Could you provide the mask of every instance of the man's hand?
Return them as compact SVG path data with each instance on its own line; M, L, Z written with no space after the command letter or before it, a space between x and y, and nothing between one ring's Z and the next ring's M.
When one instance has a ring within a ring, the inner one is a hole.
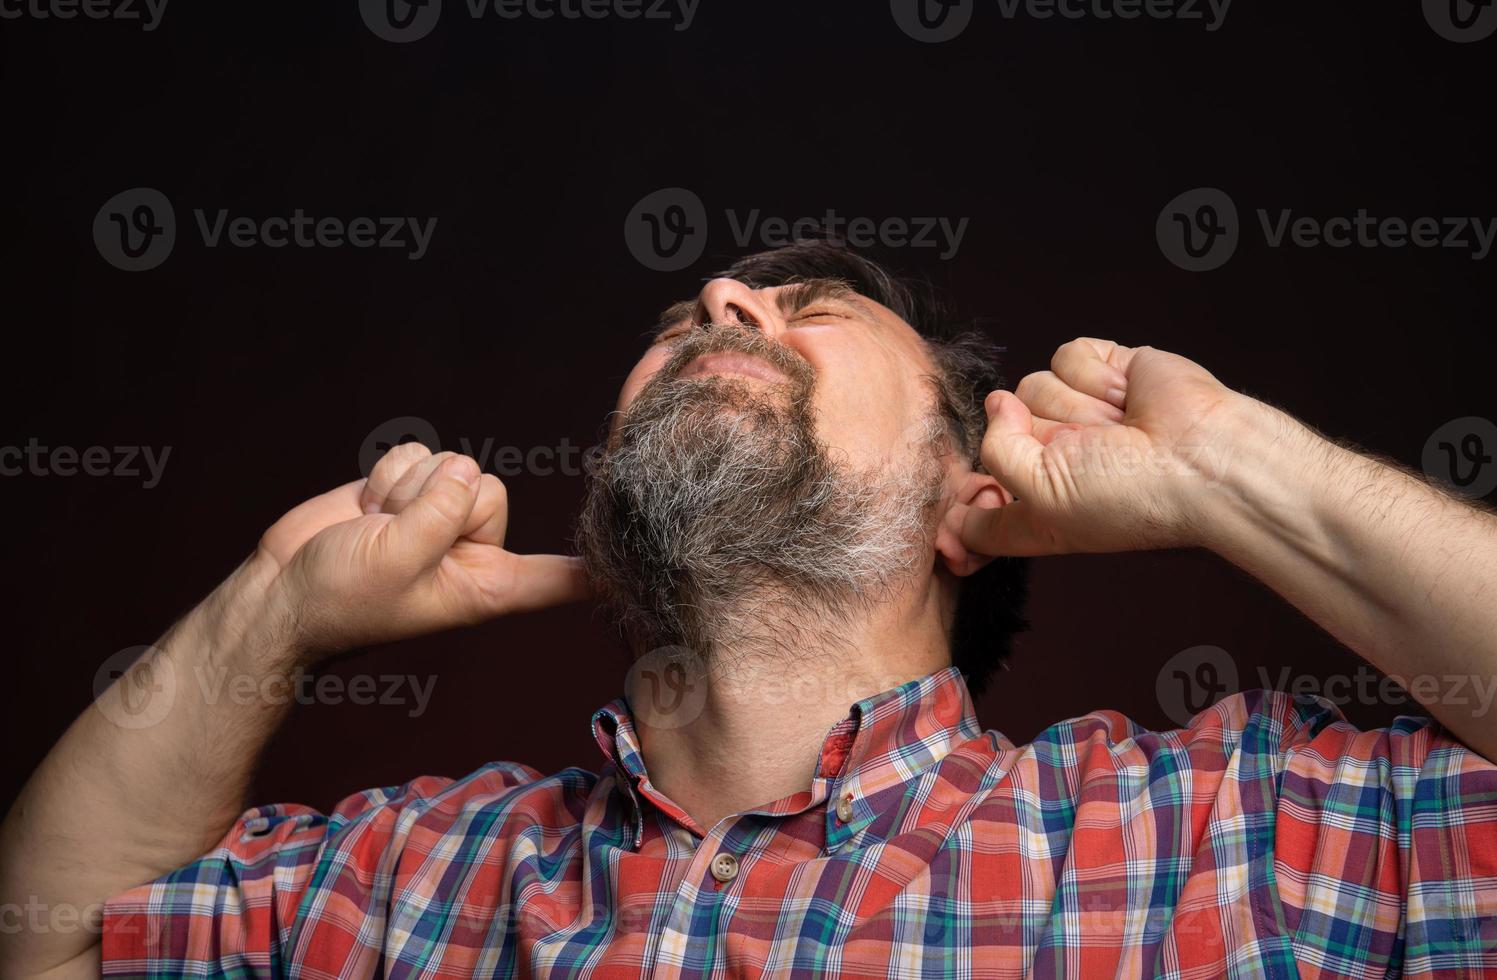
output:
M1197 526L1201 494L1227 456L1218 425L1226 407L1245 400L1198 365L1182 357L1148 347L1128 348L1106 340L1081 338L1058 348L1050 370L1025 376L1014 392L994 392L987 401L989 424L981 455L986 469L1009 493L1002 507L995 494L973 507L954 511L963 545L976 554L1030 556L1076 552L1109 552L1201 544Z
M587 598L589 590L579 559L553 555L520 556L503 549L509 510L504 486L495 476L482 474L473 459L449 453L434 454L416 442L394 447L377 463L368 480L350 483L310 500L284 515L261 539L259 555L274 562L298 631L296 642L314 657L351 647L400 639L478 622L512 612L539 609Z
M104 901L196 859L226 832L239 814L256 761L287 708L285 697L259 702L205 697L200 677L223 673L267 692L330 652L429 632L587 597L585 578L575 558L516 555L503 549L508 512L503 486L468 459L404 444L386 455L367 479L314 498L289 512L264 534L257 551L78 718L29 781L0 828L0 904L40 902L53 909L71 909L89 924L84 930L23 932L0 943L0 976L98 976L98 921ZM120 725L127 690L165 692L140 724Z
M953 508L947 519L968 551L979 555L1035 555L1195 546L1207 547L1259 578L1350 648L1397 681L1468 746L1497 761L1497 603L1497 518L1395 467L1340 447L1270 406L1227 389L1201 367L1172 353L1083 339L1059 348L1051 371L1027 376L1014 393L996 392L988 399L989 425L981 455L986 468L1007 492L981 491L968 508Z

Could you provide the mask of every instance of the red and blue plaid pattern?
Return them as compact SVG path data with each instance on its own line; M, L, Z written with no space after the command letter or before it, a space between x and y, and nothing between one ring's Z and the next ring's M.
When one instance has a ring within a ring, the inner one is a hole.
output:
M961 674L950 668L861 702L829 733L811 790L702 829L651 787L626 705L618 701L594 715L594 732L609 761L599 775L572 768L547 778L523 766L494 763L458 781L430 777L345 799L329 817L295 805L249 810L214 851L195 863L111 900L106 911L103 972L111 976L350 977L551 976L1171 977L1449 977L1497 974L1497 768L1422 719L1402 718L1389 728L1359 733L1328 702L1259 690L1227 698L1176 731L1148 732L1109 710L1054 725L1026 747L979 728ZM735 858L737 873L720 882L712 863L723 854Z

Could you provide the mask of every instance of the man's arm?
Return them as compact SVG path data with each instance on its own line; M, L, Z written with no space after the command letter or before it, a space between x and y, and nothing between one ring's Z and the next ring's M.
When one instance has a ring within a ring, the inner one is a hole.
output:
M1333 444L1280 411L1244 397L1222 421L1228 451L1222 480L1201 496L1201 542L1270 586L1348 646L1401 684L1457 737L1489 760L1497 760L1497 720L1488 713L1497 676L1497 517L1453 498L1401 470Z
M207 696L223 683L270 693L284 690L300 670L335 651L412 636L586 597L586 583L575 558L518 555L502 549L508 517L504 488L494 476L481 476L472 460L405 444L389 452L367 479L304 502L267 531L254 555L76 720L30 780L0 828L0 906L86 916L88 927L70 931L23 928L0 946L0 977L99 975L99 922L104 901L196 859L221 838L239 815L254 766L291 699L271 696L266 703Z
M1390 466L1337 446L1281 412L1225 387L1207 371L1183 357L1150 348L1126 348L1106 340L1080 339L1058 349L1049 371L1027 376L1014 392L996 392L988 398L989 425L981 458L1006 493L969 508L955 508L948 519L968 550L977 555L1036 555L1201 546L1211 548L1262 580L1379 669L1410 681L1409 692L1473 750L1497 760L1497 720L1486 716L1487 696L1497 682L1497 519Z
M98 976L97 945L104 901L133 886L158 877L200 856L221 837L241 811L254 766L286 708L227 697L212 705L202 696L203 680L221 673L263 680L295 671L296 659L280 600L267 595L275 572L262 560L250 559L186 617L75 721L28 782L0 829L0 894L5 902L38 909L47 922L58 910L81 927L71 931L33 929L23 918L0 958L0 975L22 977L53 970L56 976Z

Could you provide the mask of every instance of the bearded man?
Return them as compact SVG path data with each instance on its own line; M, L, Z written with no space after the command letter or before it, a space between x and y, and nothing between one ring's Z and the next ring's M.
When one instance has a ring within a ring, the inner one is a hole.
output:
M0 959L5 976L868 976L1468 976L1497 964L1497 725L1452 687L1497 671L1497 521L1396 468L1341 447L1173 353L1085 338L1061 346L1048 370L1003 391L989 344L946 332L928 299L865 258L821 242L747 257L665 314L659 334L625 381L577 529L578 558L507 552L505 488L468 458L399 445L363 479L301 504L268 530L250 558L75 722L29 782L0 835L0 901L88 911L88 929L11 931ZM352 796L327 816L293 804L241 810L252 767L285 710L282 703L210 703L191 694L194 669L289 682L339 651L594 597L611 609L634 658L624 696L592 716L603 765L546 776L518 763L493 763L460 779L428 777ZM1055 553L1207 547L1253 573L1388 675L1437 679L1414 690L1435 717L1359 732L1319 699L1258 690L1223 699L1179 730L1150 733L1110 710L1059 723L1023 747L977 725L969 692L987 683L1021 625L1025 560Z

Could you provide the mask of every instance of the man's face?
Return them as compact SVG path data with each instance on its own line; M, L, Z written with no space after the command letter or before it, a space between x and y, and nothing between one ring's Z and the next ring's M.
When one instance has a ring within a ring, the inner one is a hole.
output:
M888 309L829 281L753 290L733 280L715 280L696 299L669 310L657 337L624 384L605 456L592 474L577 539L591 576L638 646L683 645L711 658L719 651L804 648L810 639L834 643L853 613L930 574L939 505L965 466L944 450L944 430L930 376L935 369L918 335Z
M697 298L676 305L664 315L658 336L622 384L615 421L625 417L640 392L668 366L682 343L705 324L739 323L758 332L809 367L814 377L811 410L818 439L854 470L911 464L917 454L928 454L927 436L936 401L928 378L936 370L918 333L883 305L831 283L819 282L754 290L729 278L710 281ZM736 378L752 388L774 387L779 371L762 358L720 353L696 357L691 363L673 366L677 377L716 376Z

